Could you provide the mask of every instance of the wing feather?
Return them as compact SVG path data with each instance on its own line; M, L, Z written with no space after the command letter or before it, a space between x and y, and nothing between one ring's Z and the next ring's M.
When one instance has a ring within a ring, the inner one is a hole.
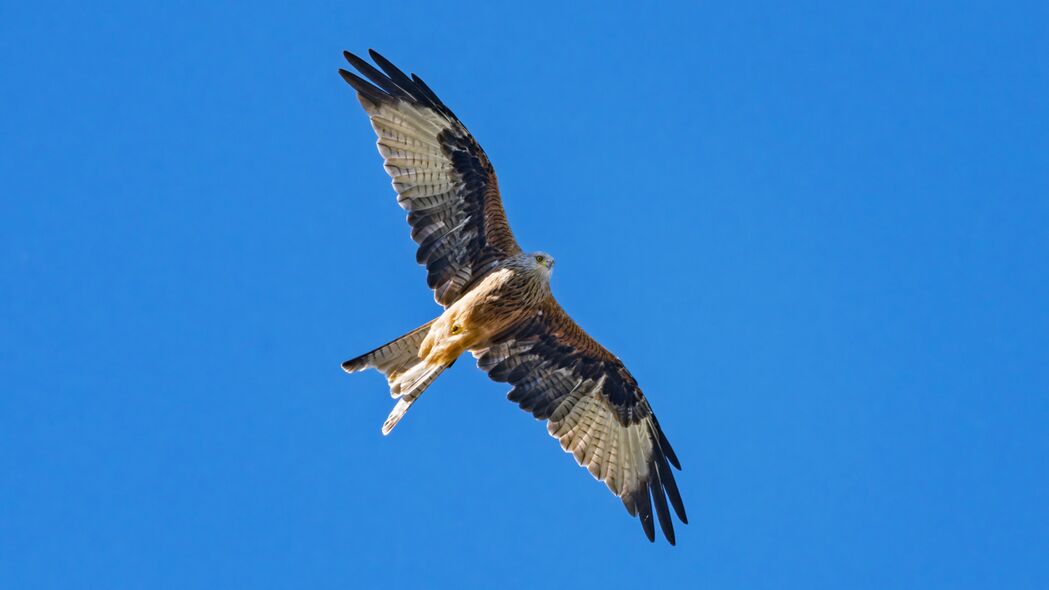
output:
M654 539L654 518L658 520L665 536L672 545L676 541L670 511L671 506L681 522L687 523L687 516L670 465L680 469L679 462L638 385L619 359L602 347L574 323L551 296L535 316L503 333L473 352L481 369L486 371L492 379L513 384L507 397L539 419L548 420L547 430L576 461L621 498L627 511L640 519L644 532L650 540Z
M501 260L520 252L506 219L494 169L485 153L462 123L418 76L409 76L376 52L370 51L377 68L358 56L345 51L344 57L361 76L345 70L339 70L345 81L355 89L377 136L377 146L398 197L398 204L407 211L412 237L419 245L417 261L427 267L427 283L434 291L437 302L445 306L454 303L470 285L481 278Z

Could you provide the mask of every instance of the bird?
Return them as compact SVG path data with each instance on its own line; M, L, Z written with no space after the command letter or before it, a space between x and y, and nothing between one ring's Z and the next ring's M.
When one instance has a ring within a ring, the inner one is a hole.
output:
M417 246L416 261L426 267L427 282L443 312L433 320L367 353L341 364L347 373L373 368L384 374L396 403L381 429L387 436L436 378L468 350L492 380L511 384L508 399L547 424L548 431L575 460L621 499L630 515L638 518L649 541L655 541L653 512L669 545L677 544L670 509L687 525L686 511L671 468L682 467L639 385L620 359L586 333L562 308L552 294L550 282L556 259L545 251L524 252L510 229L492 162L462 122L417 74L407 75L374 50L368 50L373 64L347 51L343 56L356 73L340 67L339 74L353 88L377 136L377 145Z

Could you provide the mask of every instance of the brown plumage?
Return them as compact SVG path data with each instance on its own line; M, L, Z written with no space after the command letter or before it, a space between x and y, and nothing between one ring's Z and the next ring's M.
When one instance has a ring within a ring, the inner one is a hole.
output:
M398 401L382 429L387 435L435 378L468 350L491 379L513 385L507 397L546 423L549 431L574 458L622 500L630 514L638 516L649 539L654 540L653 510L669 543L675 543L670 507L685 524L688 520L670 466L681 466L641 390L622 362L583 331L563 310L550 292L550 276L555 262L547 253L523 253L511 232L502 204L495 173L489 159L462 123L418 76L405 74L373 50L369 53L379 68L346 51L345 58L364 78L342 69L339 73L356 91L378 137L377 143L401 205L407 211L412 237L418 244L417 261L427 267L427 280L444 312L439 317L390 343L342 364L348 373L375 367L387 377L391 393Z

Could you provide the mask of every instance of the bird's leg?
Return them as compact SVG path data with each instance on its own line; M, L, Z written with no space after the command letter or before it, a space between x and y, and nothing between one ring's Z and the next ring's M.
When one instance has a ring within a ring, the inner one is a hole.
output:
M472 331L467 327L468 314L463 313L454 305L444 312L434 323L421 344L419 351L419 357L425 360L430 364L450 364L468 348Z

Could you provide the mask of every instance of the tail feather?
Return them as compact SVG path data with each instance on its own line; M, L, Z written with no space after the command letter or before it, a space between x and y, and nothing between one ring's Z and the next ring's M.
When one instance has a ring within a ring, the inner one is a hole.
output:
M420 362L418 355L419 348L433 321L431 321L400 337L363 355L342 363L342 367L346 372L351 373L364 370L368 368L375 368L386 376L391 385L391 395L396 398L400 392L394 390L393 385L398 376L405 373Z
M447 368L452 365L422 365L417 375L410 376L411 382L395 385L401 388L401 394L395 406L384 423L382 429L383 435L387 435L398 423L408 410L436 378Z
M360 357L346 361L341 365L344 370L351 373L374 367L386 376L390 389L391 396L398 400L382 427L383 435L388 434L432 382L447 368L454 364L440 365L429 364L418 356L420 347L427 334L432 321Z

